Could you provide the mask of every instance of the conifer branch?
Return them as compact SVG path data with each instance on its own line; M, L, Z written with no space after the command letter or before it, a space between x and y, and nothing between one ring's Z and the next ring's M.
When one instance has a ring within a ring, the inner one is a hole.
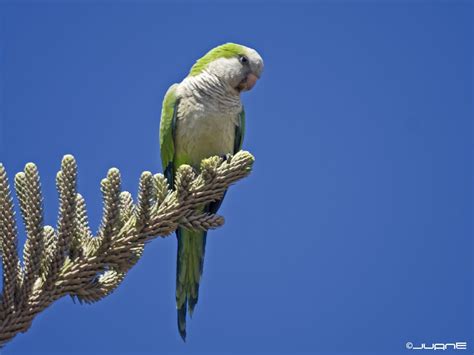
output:
M254 160L250 153L242 151L224 160L216 156L202 161L199 175L189 166L181 166L176 174L175 185L172 190L163 175L144 172L141 176L136 204L129 192L121 191L121 179L118 169L111 169L101 183L103 199L103 215L97 235L93 235L90 230L84 198L77 191L77 167L75 159L69 155L64 157L56 181L60 204L57 227L43 226L43 201L38 170L34 163L28 163L23 171L15 175L15 188L27 237L23 250L23 260L21 265L17 250L17 229L11 192L6 172L0 163L0 249L3 268L3 289L0 306L0 346L4 345L19 333L28 331L35 316L57 300L68 295L82 303L94 303L109 295L120 285L127 273L141 258L147 241L169 235L180 226L193 229L206 230L221 227L224 222L223 217L202 212L201 206L221 198L228 187L250 173Z

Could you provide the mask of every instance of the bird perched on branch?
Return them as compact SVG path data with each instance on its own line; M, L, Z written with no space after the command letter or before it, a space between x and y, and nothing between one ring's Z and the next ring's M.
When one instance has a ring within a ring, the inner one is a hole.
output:
M160 147L162 163L165 175L172 187L174 183L174 175L181 164L188 164L199 170L201 160L213 156L223 156L236 153L241 147L245 129L245 114L240 98L240 94L253 88L262 73L264 65L261 56L253 49L233 43L227 43L211 50L193 65L187 77L180 84L174 84L168 89L163 102L160 129ZM178 242L176 286L176 298L178 329L183 341L186 337L186 315L188 306L191 316L198 299L199 285L203 267L207 232L180 228L176 231ZM218 201L202 207L204 212L215 213L223 201Z

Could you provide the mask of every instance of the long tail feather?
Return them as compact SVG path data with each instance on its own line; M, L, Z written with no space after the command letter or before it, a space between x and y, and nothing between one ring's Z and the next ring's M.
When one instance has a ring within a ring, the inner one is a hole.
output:
M178 330L184 341L186 337L186 316L188 306L190 316L191 316L198 301L199 287L201 277L203 270L207 233L200 231L191 231L180 227L177 231L178 245L176 283L176 298L177 312Z
M186 317L187 309L186 302L182 307L177 309L177 318L178 330L180 335L184 342L185 340L186 342Z
M180 334L185 342L186 336L186 318L188 307L191 318L198 300L200 280L203 272L207 232L199 231L193 231L182 228L178 228L176 232L178 243L177 262L176 285L176 298L178 329ZM209 213L216 213L222 203L225 193L222 199L209 204L203 209Z

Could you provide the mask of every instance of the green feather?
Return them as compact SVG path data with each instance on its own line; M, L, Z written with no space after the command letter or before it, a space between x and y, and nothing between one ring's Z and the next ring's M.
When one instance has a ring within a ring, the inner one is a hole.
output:
M178 228L177 232L178 242L176 282L176 301L178 328L181 336L185 341L186 335L186 314L189 306L189 313L192 314L198 301L199 287L201 277L203 270L207 232L199 231L193 231L182 228Z
M203 72L210 63L217 59L222 58L229 58L236 57L240 55L244 55L245 51L244 47L240 45L232 43L227 43L211 50L196 62L193 66L190 71L189 76L194 76L198 75Z
M234 148L234 154L241 150L243 142L245 131L245 112L243 107L242 106L242 110L239 116L239 122L240 120L238 127L237 125L235 131Z
M160 128L160 150L163 169L164 173L169 182L172 186L173 184L175 149L174 142L174 128L176 119L177 107L178 101L175 94L178 84L173 84L168 90L163 100L161 117Z
M199 286L203 270L207 232L188 230L180 227L177 231L178 244L176 282L176 298L178 329L183 341L186 337L186 317L188 310L191 316L198 301ZM167 92L163 101L160 128L160 146L161 156L164 173L172 187L174 185L174 175L179 165L192 163L189 157L184 155L177 156L174 142L177 111L179 100L176 96L176 89L178 84L173 84ZM218 58L228 58L243 54L243 47L235 44L228 43L212 50L194 64L189 75L197 75L204 70L209 63ZM245 130L245 113L243 109L239 116L239 124L235 128L234 153L241 149ZM215 213L221 204L222 200L206 206L202 206L202 210L211 213Z

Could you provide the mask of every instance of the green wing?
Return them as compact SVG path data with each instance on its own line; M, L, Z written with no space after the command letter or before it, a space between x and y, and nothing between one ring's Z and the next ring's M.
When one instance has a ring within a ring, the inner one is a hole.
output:
M239 116L239 120L240 120L239 124L235 129L234 150L234 154L241 150L244 136L245 132L245 112L243 107L242 106L242 110Z
M177 112L177 108L179 101L176 97L176 89L179 84L173 84L168 90L163 100L161 117L160 128L160 150L163 170L164 174L171 186L174 186L174 161L175 153L174 138Z

